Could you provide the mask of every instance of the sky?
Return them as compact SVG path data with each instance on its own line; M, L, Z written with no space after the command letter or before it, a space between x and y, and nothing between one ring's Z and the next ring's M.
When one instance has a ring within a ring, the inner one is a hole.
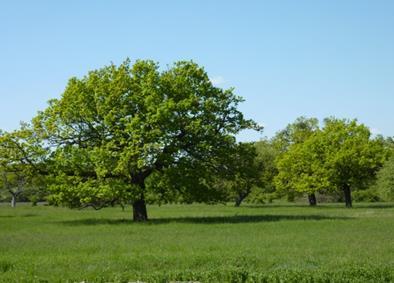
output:
M40 1L26 1L10 0L0 2L0 129L11 130L18 128L20 121L28 121L40 110L45 109L48 99L60 97L70 77L82 77L89 71L112 63L119 64L128 57L133 61L137 59L151 59L160 63L163 68L179 60L192 60L204 67L215 85L225 88L234 87L236 94L242 96L246 101L239 107L246 116L265 126L263 133L247 131L240 134L239 140L250 141L272 136L300 116L323 118L331 116L342 118L357 119L368 126L374 134L394 137L394 1L332 0L233 1L229 0L107 1L94 0Z

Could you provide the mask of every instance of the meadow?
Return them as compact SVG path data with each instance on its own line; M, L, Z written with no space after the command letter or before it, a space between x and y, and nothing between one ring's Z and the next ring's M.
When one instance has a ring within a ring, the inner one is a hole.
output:
M124 212L120 207L108 208L99 211L89 210L76 210L44 206L19 205L14 209L0 204L0 282L131 282L135 281L154 282L184 281L219 282L394 282L394 203L357 204L351 209L344 208L342 204L326 204L315 207L287 203L256 206L246 205L236 208L231 205L168 205L148 207L150 219L148 223L132 223L131 218L131 208L127 206Z

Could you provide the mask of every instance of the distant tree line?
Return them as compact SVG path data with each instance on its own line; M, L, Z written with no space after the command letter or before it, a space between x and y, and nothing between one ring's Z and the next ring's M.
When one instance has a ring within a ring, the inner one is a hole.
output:
M310 205L316 205L319 198L343 200L348 207L352 207L352 195L360 200L393 201L394 141L372 136L369 129L355 120L325 119L321 128L317 119L301 117L273 137L252 143L238 143L235 137L240 131L247 129L262 131L261 126L246 117L237 109L243 98L235 95L233 89L224 90L213 85L204 69L193 62L181 61L161 72L157 63L150 61L137 61L133 66L128 59L119 66L112 65L90 72L83 78L71 78L61 98L49 101L48 107L37 114L30 123L23 123L19 129L12 132L0 132L0 177L1 198L9 199L14 207L17 200L46 201L50 204L75 208L92 207L96 209L117 205L132 205L134 221L144 221L148 219L146 203L193 202L215 203L233 201L237 207L243 202L266 202L284 198L290 201L307 195Z

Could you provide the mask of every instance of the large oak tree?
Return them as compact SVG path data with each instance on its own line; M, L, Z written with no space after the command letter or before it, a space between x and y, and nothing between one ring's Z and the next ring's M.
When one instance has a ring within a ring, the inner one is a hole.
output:
M55 180L51 187L52 201L74 207L90 206L99 208L118 203L132 202L133 208L133 218L137 221L147 220L146 201L146 183L150 177L177 171L178 178L187 177L188 182L194 178L198 189L199 171L207 175L210 160L225 158L235 145L235 134L244 129L261 129L251 120L247 120L237 108L242 99L234 94L232 89L224 90L213 85L204 69L192 62L178 62L161 72L157 63L150 61L138 61L133 65L127 60L119 66L112 65L90 72L83 78L71 78L61 98L50 101L48 108L40 113L34 120L35 129L52 148L54 160L53 173ZM213 175L215 168L209 168ZM194 186L186 186L192 191ZM165 186L172 189L178 186Z

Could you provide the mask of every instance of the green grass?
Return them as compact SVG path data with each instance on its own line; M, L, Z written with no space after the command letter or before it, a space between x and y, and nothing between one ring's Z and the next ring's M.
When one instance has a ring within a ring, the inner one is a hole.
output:
M110 208L99 211L20 205L15 210L4 205L0 206L0 282L11 282L82 282L126 282L140 280L150 282L177 280L211 282L371 282L394 282L394 204L386 204L356 204L353 209L345 209L342 204L324 205L314 208L287 204L275 205L234 207L221 205L185 205L151 206L147 209L151 220L147 223L132 223L130 207L125 212L118 208Z

